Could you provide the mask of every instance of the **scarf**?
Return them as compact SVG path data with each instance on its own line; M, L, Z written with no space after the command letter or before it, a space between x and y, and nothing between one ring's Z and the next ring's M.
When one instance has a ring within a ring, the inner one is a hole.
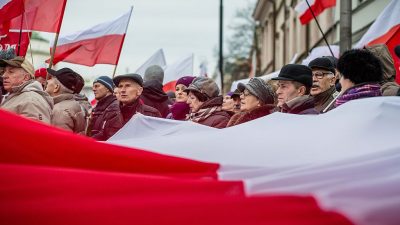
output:
M341 96L337 99L335 103L336 107L341 105L351 100L359 99L361 98L372 97L381 96L380 85L376 83L371 83L365 84L365 83L353 87L345 91L342 96Z
M200 109L196 112L188 114L188 115L186 118L186 120L192 121L198 123L204 120L210 116L215 112L223 110L221 106L212 106L214 107Z

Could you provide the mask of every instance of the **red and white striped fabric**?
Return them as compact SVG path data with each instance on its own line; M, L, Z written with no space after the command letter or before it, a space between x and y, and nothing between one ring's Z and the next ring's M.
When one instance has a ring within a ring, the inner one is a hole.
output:
M307 24L312 20L314 19L311 11L306 1L307 0L301 0L296 6L294 10L298 12L300 21L303 25ZM336 5L336 0L308 0L308 2L315 16L317 16L321 14L324 10L328 8L333 7Z
M393 97L382 97L350 102L326 114L315 116L302 116L277 113L239 126L220 130L185 122L136 116L112 139L119 144L127 144L128 139L137 141L129 145L146 146L154 145L151 151L142 151L139 147L129 148L99 142L20 117L0 110L0 135L2 142L0 153L0 197L0 220L5 224L176 224L265 224L282 225L309 224L362 225L383 224L394 225L400 222L398 211L400 203L399 176L400 144L394 140L399 125L400 99ZM122 138L130 129L131 133L128 138ZM290 124L290 129L282 132ZM307 140L301 140L307 135Z
M400 85L400 59L395 55L394 48L398 45L400 45L400 1L396 0L392 0L385 8L375 21L371 26L367 32L356 45L355 47L359 48L376 44L386 44L393 58L396 70L396 80Z
M175 85L178 79L184 76L193 75L193 68L194 56L195 55L191 54L189 55L184 57L171 64L166 66L164 69L164 86L163 88L164 92L173 91L175 91Z
M118 18L112 21L100 24L86 30L64 36L60 36L58 40L53 62L54 65L60 61L83 65L90 66L97 64L106 64L117 65L125 37L132 10L132 7L131 10ZM53 46L52 42L50 46Z

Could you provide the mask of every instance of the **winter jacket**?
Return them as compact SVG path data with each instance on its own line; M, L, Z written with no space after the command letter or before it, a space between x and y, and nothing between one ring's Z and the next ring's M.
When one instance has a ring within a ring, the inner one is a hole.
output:
M227 127L235 126L236 125L240 124L263 117L272 113L274 108L274 106L270 105L263 105L265 106L258 107L248 112L240 112L233 115L229 121Z
M358 84L348 89L338 98L337 99L335 103L335 107L339 106L347 102L352 100L364 98L371 97L381 96L380 86L378 83L374 83L366 82L368 83L364 83Z
M132 103L127 105L122 105L120 102L120 107L121 113L123 117L123 123L124 125L131 119L134 114L139 113L140 113L147 116L157 117L161 117L161 116L160 112L156 109L152 107L146 105L139 99L138 99Z
M87 135L91 137L101 141L105 141L117 132L123 125L123 118L120 110L119 103L114 95L109 95L98 101L97 105L93 110L91 116L87 133Z
M86 126L86 120L84 112L78 102L74 98L73 94L66 93L53 97L54 103L53 116L51 121L52 125L59 127L72 132L80 134L84 134Z
M199 108L199 112L214 108L215 110L205 116L201 116L198 112L194 113L190 113L187 118L187 120L193 121L204 125L216 128L225 128L229 121L230 117L230 116L226 111L222 111L222 105L223 99L222 95L217 97L213 98L203 103L203 105Z
M161 83L158 82L160 81L154 80L149 80L151 81L146 81L144 84L144 88L141 96L139 97L143 100L144 104L152 107L158 110L161 114L163 118L166 118L167 116L170 112L170 110L168 106L172 104L172 103L169 99L168 95L163 91L162 87L163 87Z
M280 112L294 114L318 114L317 110L313 107L315 107L315 102L313 97L308 95L304 95L295 98L286 103L281 106L280 111Z
M315 104L315 108L318 113L322 113L322 112L339 94L340 93L336 91L336 87L334 86L331 87L331 88L315 96L314 97ZM330 107L327 111L333 108L334 108L334 104L332 103Z
M2 100L1 108L32 119L41 121L49 124L51 123L51 119L53 104L53 100L43 89L40 83L34 80L30 80L19 86L13 87L11 93Z

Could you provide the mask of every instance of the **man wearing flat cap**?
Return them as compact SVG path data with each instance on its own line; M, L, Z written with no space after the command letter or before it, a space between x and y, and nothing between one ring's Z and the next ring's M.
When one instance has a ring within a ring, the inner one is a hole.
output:
M312 70L308 67L303 65L293 64L290 64L283 66L278 76L278 77L271 79L274 80L278 80L278 88L276 92L278 101L277 105L280 112L295 114L318 114L314 107L314 98L310 94L310 90L312 86Z
M22 57L16 57L9 60L0 60L0 64L5 68L3 76L3 83L4 89L10 94L2 101L1 108L29 118L51 124L51 114L53 106L53 100L47 93L43 91L41 84L34 79L34 69L31 63Z
M312 79L313 83L310 92L311 96L313 96L315 101L315 109L320 113L326 109L326 111L332 109L334 105L330 103L340 94L336 90L335 84L337 79L335 73L335 66L331 60L327 57L320 57L311 61L308 66L312 69ZM327 107L330 105L332 107Z
M113 80L114 84L115 84L119 91L120 110L123 117L123 123L125 124L131 119L134 114L139 113L144 114L142 115L157 117L161 117L160 112L156 109L152 107L146 105L139 99L143 91L143 81L142 77L138 74L127 74L123 75L116 76Z
M72 132L80 134L84 134L86 126L86 122L85 113L82 109L78 102L74 98L74 94L78 93L82 88L84 84L82 77L74 71L69 68L63 68L57 71L52 69L47 69L49 77L45 91L51 96L52 96L54 101L53 116L51 121L52 125L59 127Z

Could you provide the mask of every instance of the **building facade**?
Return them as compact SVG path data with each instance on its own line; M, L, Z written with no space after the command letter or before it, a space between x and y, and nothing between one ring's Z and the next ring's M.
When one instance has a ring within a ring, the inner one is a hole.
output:
M306 57L313 48L326 45L315 21L313 20L306 25L302 25L294 8L300 0L258 0L252 17L258 22L258 27L256 32L259 49L260 51L259 56L258 75L267 74L277 70L287 63L297 54L298 56L297 62ZM353 43L358 41L390 1L391 0L352 0L352 39ZM336 7L327 9L317 17L319 23L326 37L329 44L339 44L340 0L337 0Z

